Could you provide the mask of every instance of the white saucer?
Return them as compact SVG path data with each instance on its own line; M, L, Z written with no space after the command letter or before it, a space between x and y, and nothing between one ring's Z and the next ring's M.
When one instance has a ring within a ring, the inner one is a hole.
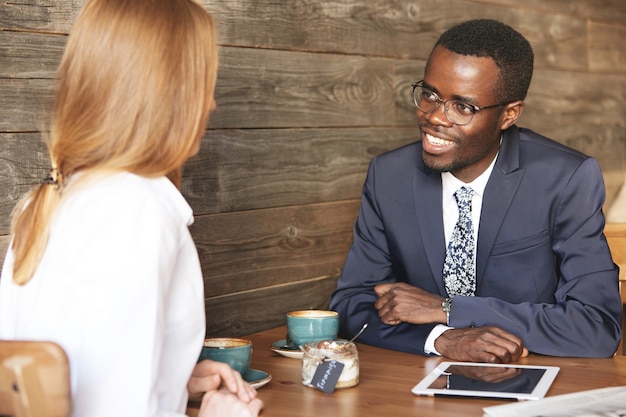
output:
M245 372L243 376L244 380L250 384L250 385L256 389L260 388L270 382L272 378L270 374L259 370L250 369Z
M294 348L287 346L286 340L282 339L271 344L271 350L283 356L291 358L302 358L303 352L298 348Z

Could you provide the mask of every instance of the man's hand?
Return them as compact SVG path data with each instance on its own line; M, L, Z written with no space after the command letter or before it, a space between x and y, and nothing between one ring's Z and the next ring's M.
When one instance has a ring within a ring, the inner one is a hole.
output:
M491 363L504 363L513 362L528 355L528 351L519 337L497 327L490 326L447 330L436 339L435 348L441 355L454 360ZM443 297L425 291L405 283L386 283L375 286L374 290L378 297L375 307L382 322L388 325L396 325L402 322L414 324L441 323L446 324L446 315L442 308Z
M429 293L419 288L401 282L399 283L388 283L376 285L374 290L378 297L375 306L383 323L390 325L394 325L404 322L415 324L438 323L446 324L446 315L442 308L443 297L435 294Z
M497 327L491 326L485 327L478 327L447 330L436 339L435 343L435 347L439 353L448 358L459 361L483 362L488 363L505 363L518 361L519 359L528 355L528 351L524 346L522 340L518 337Z

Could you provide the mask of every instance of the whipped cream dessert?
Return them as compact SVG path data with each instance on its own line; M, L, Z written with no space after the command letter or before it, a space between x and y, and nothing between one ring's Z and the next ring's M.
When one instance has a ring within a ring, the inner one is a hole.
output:
M359 381L359 364L358 351L355 344L344 341L322 341L318 343L312 343L305 345L302 349L304 353L302 359L302 383L307 386L313 386L311 382L318 366L324 361L336 360L337 362L341 362L344 366L335 388L338 389L352 387L357 385Z

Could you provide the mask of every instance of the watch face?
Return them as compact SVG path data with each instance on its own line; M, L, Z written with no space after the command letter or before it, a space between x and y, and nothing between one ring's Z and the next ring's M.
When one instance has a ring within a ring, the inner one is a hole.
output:
M442 308L444 312L449 313L451 308L452 298L447 298L443 301L442 306Z

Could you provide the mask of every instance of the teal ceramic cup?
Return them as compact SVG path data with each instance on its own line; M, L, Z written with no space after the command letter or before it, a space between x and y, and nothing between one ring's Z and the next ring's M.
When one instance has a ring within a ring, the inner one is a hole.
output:
M222 362L229 364L231 368L243 375L249 368L252 352L252 342L246 339L232 338L206 338L204 342L199 361L207 359Z
M287 313L286 321L288 333L287 338L287 343L290 347L297 348L308 343L317 342L324 340L336 340L338 335L339 323L339 313L327 310L299 310Z

